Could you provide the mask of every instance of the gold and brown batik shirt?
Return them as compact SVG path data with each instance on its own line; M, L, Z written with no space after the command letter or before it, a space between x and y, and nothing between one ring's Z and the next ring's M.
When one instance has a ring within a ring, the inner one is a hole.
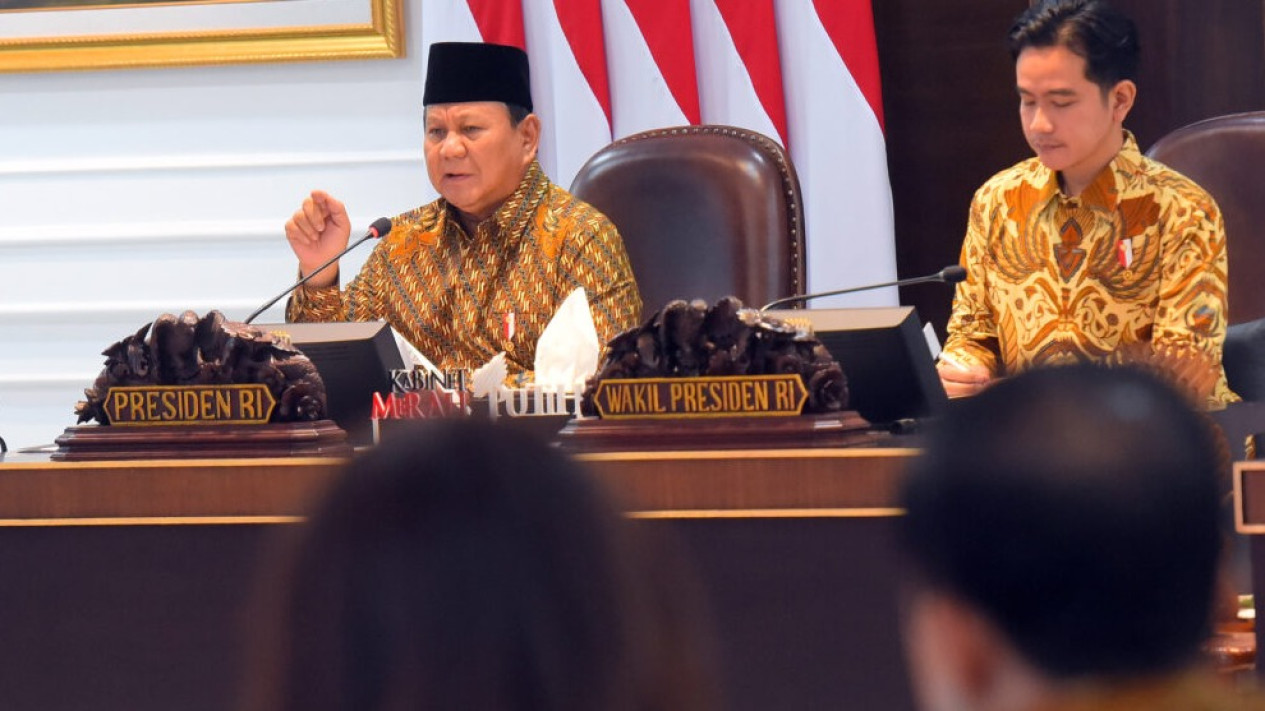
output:
M532 369L538 338L564 298L578 286L585 289L600 342L638 323L642 303L624 247L614 226L603 214L551 183L534 161L516 192L470 236L462 228L454 209L441 199L394 218L391 232L375 247L358 276L342 291L336 286L300 289L292 298L286 313L290 321L387 321L439 367L446 370L475 369L503 350L513 373Z
M1126 133L1123 149L1079 196L1070 198L1061 191L1057 174L1034 157L994 176L975 193L960 259L968 278L957 286L945 349L955 360L986 365L995 376L1013 374L1037 366L1085 361L1110 361L1113 353L1149 342L1151 350L1173 357L1191 356L1215 369L1208 381L1215 382L1208 404L1214 408L1237 399L1226 384L1220 360L1227 322L1227 268L1225 235L1221 213L1211 196L1187 177L1141 155L1133 135Z

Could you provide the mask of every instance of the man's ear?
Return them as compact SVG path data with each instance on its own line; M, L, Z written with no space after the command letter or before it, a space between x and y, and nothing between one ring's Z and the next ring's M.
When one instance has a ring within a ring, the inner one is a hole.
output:
M906 641L913 680L923 708L931 710L954 708L978 708L994 693L1007 653L992 624L970 607L952 596L930 591L924 591L913 596L907 608Z
M1122 123L1132 108L1136 98L1137 88L1134 82L1126 79L1119 82L1110 90L1108 99L1111 107L1113 119L1116 123Z
M524 160L524 167L535 159L538 151L541 134L541 123L539 117L533 113L525 117L517 126L517 130L522 141Z

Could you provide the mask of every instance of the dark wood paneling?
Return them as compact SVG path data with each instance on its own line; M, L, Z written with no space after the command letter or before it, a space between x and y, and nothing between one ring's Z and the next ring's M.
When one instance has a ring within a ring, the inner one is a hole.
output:
M1127 124L1134 132L1144 150L1168 132L1195 121L1222 114L1265 108L1265 0L1115 0L1115 5L1135 19L1138 25L1143 57L1139 72L1139 100Z
M752 711L815 709L910 711L915 707L908 686L899 633L897 588L901 575L895 517L868 518L706 519L643 522L648 525L670 525L693 558L717 632L725 710Z
M1029 155L1018 121L1012 64L1003 39L1013 19L1027 4L1026 0L956 0L947 4L915 0L873 0L883 85L888 158L894 203L898 273L902 278L930 273L957 260L970 199L975 189L994 173ZM1265 108L1265 0L1116 0L1116 5L1137 20L1143 52L1138 103L1127 123L1144 150L1166 133L1190 122L1220 114ZM934 322L942 337L952 292L935 284L904 289L901 302L915 305L924 319Z
M244 642L243 610L252 593L260 555L277 526L251 525L192 525L188 526L45 526L0 528L0 630L0 706L6 709L40 709L44 711L113 710L223 711L235 708Z
M919 0L880 0L873 3L883 85L889 170L894 202L898 273L903 278L930 273L957 261L970 200L974 190L992 174L1024 157L1028 152L1018 123L1013 68L1003 40L1014 15L1025 6L1024 0L958 0L948 3ZM942 338L953 291L937 284L904 289L901 302L915 305L923 319L935 323Z
M245 662L260 568L274 560L268 549L287 528L240 516L284 517L303 513L329 480L336 459L97 463L0 461L0 502L14 497L0 518L0 709L168 711L232 709ZM727 709L874 709L912 711L896 618L901 559L895 553L896 490L912 449L834 450L822 449L713 452L619 452L581 456L584 465L607 485L641 525L676 530L695 564L715 628Z

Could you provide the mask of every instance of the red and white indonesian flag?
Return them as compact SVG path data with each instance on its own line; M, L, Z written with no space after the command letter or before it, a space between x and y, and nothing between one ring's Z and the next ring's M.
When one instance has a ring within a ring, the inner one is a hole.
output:
M809 291L824 291L896 279L891 196L887 174L878 61L870 0L422 0L422 53L434 41L488 41L524 47L530 56L535 109L545 126L539 161L555 183L567 187L585 160L611 140L652 128L703 123L735 125L758 131L788 147L801 180L806 218ZM894 288L815 302L815 306L891 305L897 300Z

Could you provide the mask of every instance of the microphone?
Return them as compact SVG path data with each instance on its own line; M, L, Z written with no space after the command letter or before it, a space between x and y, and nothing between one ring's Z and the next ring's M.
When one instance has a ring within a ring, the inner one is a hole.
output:
M950 265L933 274L919 277L888 282L823 292L795 295L774 300L760 308L761 312L786 304L798 301L807 301L819 298L894 286L898 287L930 282L940 282L948 284L953 284L963 281L967 275L965 269L959 265Z
M370 239L376 239L386 236L392 228L391 219L382 217L373 222L362 237L349 245L332 258L298 280L275 297L265 303L247 317L243 323L250 324L253 320L279 300L307 282L317 274L335 263L344 256L364 242Z

